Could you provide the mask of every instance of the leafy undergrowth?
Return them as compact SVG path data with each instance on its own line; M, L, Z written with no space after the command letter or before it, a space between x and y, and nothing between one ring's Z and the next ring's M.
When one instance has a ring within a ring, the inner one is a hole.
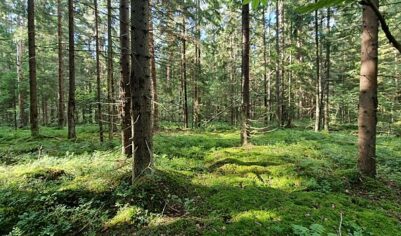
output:
M234 131L195 132L181 131L159 133L155 138L155 167L150 175L138 179L132 186L130 174L131 160L121 158L119 145L116 141L101 145L97 142L96 129L92 127L81 127L79 139L73 142L64 140L65 130L44 129L44 137L32 140L27 131L0 129L0 235L170 235L337 235L340 229L343 235L401 235L401 140L396 137L378 137L378 179L374 180L360 177L355 168L357 152L356 137L345 131L330 134L299 130L281 130L253 137L251 146L239 147L238 133Z

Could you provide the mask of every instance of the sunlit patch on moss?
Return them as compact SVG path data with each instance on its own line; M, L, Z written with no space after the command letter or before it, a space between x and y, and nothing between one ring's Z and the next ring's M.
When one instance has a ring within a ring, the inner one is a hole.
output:
M133 219L139 212L140 210L141 209L135 206L130 206L126 205L126 206L121 207L117 212L115 216L107 221L104 225L104 227L109 228L114 227L120 225L127 224L131 224L133 220Z
M250 210L252 211L248 211L242 212L233 216L232 221L232 222L236 222L244 220L252 220L258 222L269 222L280 221L281 219L281 217L276 214L276 213L268 211L258 210Z

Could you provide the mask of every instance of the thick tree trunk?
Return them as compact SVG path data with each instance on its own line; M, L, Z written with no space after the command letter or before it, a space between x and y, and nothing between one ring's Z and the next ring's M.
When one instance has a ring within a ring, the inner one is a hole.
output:
M36 72L36 63L35 28L35 17L34 0L28 0L28 37L29 59L29 76L30 98L30 112L31 134L34 138L35 137L39 136L38 113L37 89Z
M57 0L57 4L58 26L58 126L59 128L63 128L65 123L65 119L64 112L65 114L64 94L64 77L63 72L64 68L63 49L63 45L62 38L63 34L62 27L62 19L61 0Z
M94 0L95 21L95 34L96 54L96 71L97 91L97 114L98 118L99 134L99 139L102 143L104 139L103 134L103 121L102 114L101 93L101 89L100 60L99 38L98 19L98 7L97 0Z
M132 143L131 139L132 135L131 112L130 114L131 109L130 76L130 58L129 25L129 0L120 0L120 44L121 50L120 61L121 71L120 90L119 95L121 103L120 106L121 130L122 140L122 152L128 157L132 157Z
M133 147L134 152L133 173L133 181L142 174L149 172L153 162L153 144L151 114L152 113L151 104L152 100L151 95L151 81L149 67L150 63L149 62L150 57L149 52L149 31L148 33L149 25L149 0L131 0L132 20L131 24L132 28L132 57L131 80L132 110L134 126L134 134Z
M108 111L108 136L109 140L113 140L114 124L114 117L115 113L114 104L114 87L113 64L113 51L112 28L112 11L111 0L107 0L107 41L107 89Z
M159 120L159 112L158 101L157 84L157 80L156 65L155 58L154 37L154 31L152 18L152 14L150 14L149 25L149 39L150 61L150 66L152 82L151 86L152 92L152 117L153 131L156 132L158 131L160 127ZM151 0L150 3L148 4L151 4Z
M249 141L250 132L249 131L250 107L250 88L249 84L250 80L249 67L249 54L250 50L249 33L250 28L249 27L249 4L247 4L242 6L242 43L242 74L243 80L242 103L241 136L241 145L247 145Z
M69 22L68 27L69 25L69 87L68 110L67 118L68 122L68 139L76 139L75 122L75 55L74 32L74 9L73 0L68 0L68 4Z
M359 114L358 118L359 134L358 142L359 150L358 168L362 174L373 177L376 175L376 139L377 109L378 105L377 90L378 60L378 19L371 6L363 5L363 25L361 55L360 93L359 102ZM372 1L378 8L379 4L378 0Z

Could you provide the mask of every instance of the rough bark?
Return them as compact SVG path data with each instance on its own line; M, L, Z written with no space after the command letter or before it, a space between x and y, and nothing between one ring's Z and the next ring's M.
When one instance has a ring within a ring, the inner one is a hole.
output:
M364 175L374 177L376 174L376 140L377 108L378 104L377 91L378 59L378 28L379 26L378 19L372 7L365 5L363 8L363 27L361 47L361 64L360 85L359 108L358 124L359 130L358 144L359 148L358 170ZM371 0L372 4L378 8L379 4L379 0Z
M138 177L145 173L149 172L153 161L153 144L151 114L151 104L152 100L151 95L151 82L149 66L150 55L149 54L149 34L148 30L149 18L149 0L131 0L131 4L132 16L131 14L132 39L131 43L132 49L131 87L132 105L132 109L134 128L133 151L134 149L133 174L133 181Z
M122 152L128 157L132 157L132 144L131 139L132 135L131 116L130 112L131 108L130 77L130 53L129 30L129 0L120 0L120 41L121 53L120 57L121 77L119 89L120 107L121 128L122 144Z
M73 0L68 0L68 7L69 21L68 25L69 29L69 86L68 109L67 117L68 123L68 139L76 139L75 122L75 108L76 110L75 103L75 59L74 24L74 9Z
M249 141L250 132L249 131L250 107L250 88L249 84L250 80L249 69L249 54L250 50L249 33L249 4L247 4L242 6L242 75L243 79L242 98L242 104L241 135L241 145L247 145Z
M38 111L37 91L36 68L36 63L35 28L35 9L34 0L28 0L28 38L29 60L29 77L30 99L30 113L31 135L35 137L39 136Z

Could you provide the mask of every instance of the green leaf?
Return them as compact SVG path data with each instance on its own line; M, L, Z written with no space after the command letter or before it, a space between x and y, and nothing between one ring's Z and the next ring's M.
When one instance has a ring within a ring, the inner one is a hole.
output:
M255 9L259 6L260 0L252 0L252 8Z
M343 3L350 3L356 1L354 0L320 0L320 1L303 6L297 9L299 13L305 14L303 13L309 13L318 10L322 8L325 8L333 6L337 6Z

